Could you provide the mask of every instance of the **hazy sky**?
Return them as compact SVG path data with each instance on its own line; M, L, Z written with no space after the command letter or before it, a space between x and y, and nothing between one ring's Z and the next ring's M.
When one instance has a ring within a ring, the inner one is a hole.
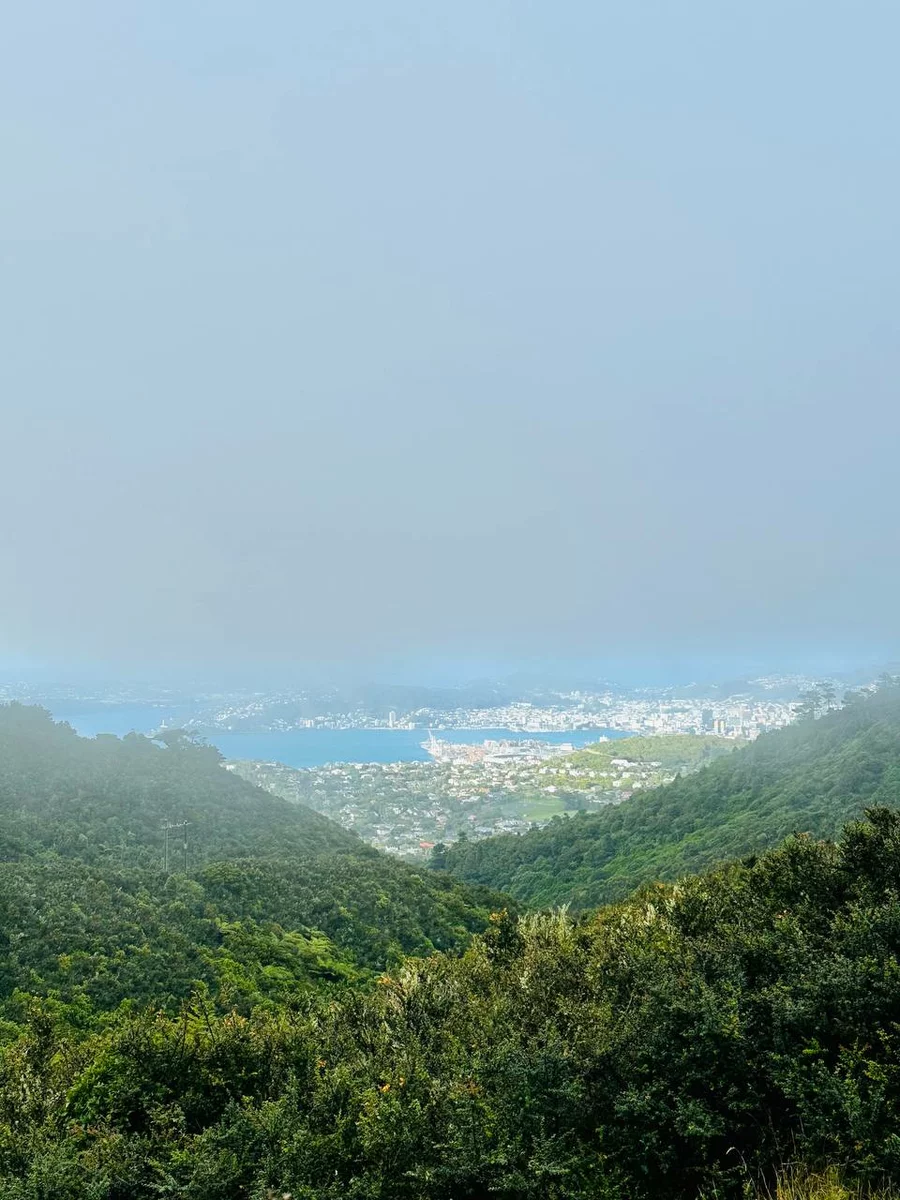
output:
M289 664L422 659L734 653L762 647L853 653L899 646L900 141L898 134L900 8L894 3L693 0L689 3L365 0L356 3L39 0L7 7L0 51L0 409L0 661Z

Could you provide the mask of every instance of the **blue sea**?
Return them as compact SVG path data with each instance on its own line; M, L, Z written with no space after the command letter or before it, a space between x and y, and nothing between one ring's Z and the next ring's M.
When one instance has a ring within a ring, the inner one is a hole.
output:
M340 762L397 762L428 761L429 756L421 744L428 736L428 729L418 728L413 730L365 729L332 730L326 729L306 729L269 733L240 733L211 732L207 738L230 760L238 759L277 762L293 767L311 767ZM54 712L55 719L68 721L82 736L93 737L100 733L124 734L133 730L144 733L153 732L163 721L172 726L188 716L188 710L151 706L110 706L108 710L68 713L60 709ZM577 748L595 742L602 736L613 738L625 736L618 731L603 729L555 733L524 733L503 729L436 730L434 736L447 741L479 744L487 739L534 739L556 744L570 743Z

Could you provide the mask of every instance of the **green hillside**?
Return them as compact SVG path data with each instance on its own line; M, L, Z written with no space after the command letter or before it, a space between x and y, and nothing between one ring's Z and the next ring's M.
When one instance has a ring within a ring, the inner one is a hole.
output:
M607 767L615 758L641 764L654 763L667 770L684 771L695 769L734 751L736 744L734 740L710 734L670 734L666 735L636 736L592 744L567 756L565 762L578 767L595 768Z
M189 868L211 859L327 852L370 853L357 837L309 808L288 803L222 769L219 751L173 733L167 747L142 736L79 738L68 725L57 724L44 709L12 703L0 708L0 857L7 859L54 853L98 866L163 868L163 821L189 821ZM172 856L181 860L179 838Z
M224 769L215 752L175 736L166 748L138 738L85 741L36 710L11 707L0 714L0 1003L0 1200L339 1200L675 1200L762 1195L786 1164L825 1169L822 1181L844 1177L849 1188L900 1184L898 1014L900 1010L900 814L878 807L834 844L805 838L674 884L649 884L629 900L579 918L557 911L516 918L496 893L388 859L314 813L261 792ZM714 831L723 839L769 838L787 820L825 824L846 808L893 794L900 743L900 691L892 687L839 713L765 739L610 813L657 817L630 825L633 875L668 849L671 864ZM198 828L187 870L161 870L161 823L166 817ZM530 863L548 881L584 867L583 857ZM572 820L559 831L589 832L594 819ZM624 886L621 874L597 877L604 887Z
M407 956L463 947L473 932L483 929L499 899L483 890L389 859L314 811L271 795L223 769L217 751L173 734L166 747L142 737L83 739L39 708L11 704L0 710L0 1014L13 1004L17 989L105 1009L129 1000L175 1007L202 986L220 1007L248 1008L329 983L352 983ZM172 836L170 875L164 867L163 821L190 822L187 872L180 840Z
M897 1023L900 965L900 817L880 809L835 845L798 838L754 861L656 888L580 923L558 912L514 920L501 912L464 953L412 960L369 990L350 989L218 1016L199 994L178 1013L128 1008L89 1022L82 1008L20 995L0 1033L0 1199L5 1200L265 1200L483 1200L691 1200L762 1195L785 1164L836 1164L856 1188L900 1183L900 1079ZM829 1173L820 1200L847 1196Z
M647 881L675 878L774 845L793 831L808 831L817 836L833 836L847 820L872 803L896 804L900 798L900 689L894 683L870 695L856 697L843 709L771 734L665 786L641 793L616 806L555 821L542 830L443 847L436 861L459 878L495 887L535 906L569 903L584 908L620 898Z

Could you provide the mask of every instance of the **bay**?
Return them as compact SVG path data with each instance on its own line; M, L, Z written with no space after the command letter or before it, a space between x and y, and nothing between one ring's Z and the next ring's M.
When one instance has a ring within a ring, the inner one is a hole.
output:
M430 757L421 744L428 738L428 729L327 729L316 728L273 732L231 732L207 731L207 739L228 758L282 763L292 767L313 767L342 762L373 763L428 761ZM188 708L160 705L111 705L104 710L66 711L61 707L53 713L55 719L67 721L80 735L90 737L106 732L121 736L133 730L142 733L154 732L161 724L176 725L190 715ZM493 729L435 729L435 736L441 740L477 745L487 739L536 740L557 744L570 743L577 748L596 742L601 737L615 738L624 736L620 731L605 729L533 733L497 728Z

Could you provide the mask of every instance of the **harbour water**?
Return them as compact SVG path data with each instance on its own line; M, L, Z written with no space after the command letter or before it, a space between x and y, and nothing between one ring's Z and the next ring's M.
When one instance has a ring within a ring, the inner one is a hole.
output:
M212 734L209 739L230 759L248 759L280 762L292 767L310 767L332 762L375 762L379 763L429 761L430 757L421 744L427 737L427 730L353 729L345 730L302 729L283 733L255 733ZM479 744L487 739L524 739L571 744L577 748L595 742L603 735L622 736L609 730L599 730L555 733L519 733L506 729L440 730L440 738L449 741Z
M429 735L426 728L411 729L300 729L281 732L210 732L207 737L227 758L277 762L294 767L311 767L340 762L398 762L429 761L429 755L422 745ZM139 707L111 706L109 710L78 713L54 712L56 720L66 720L83 736L93 737L100 733L111 733L121 736L132 730L144 733L153 732L161 723L176 724L182 713L150 705ZM577 748L593 743L603 736L612 738L623 736L619 731L600 729L558 732L524 733L506 729L435 729L436 736L448 741L479 744L487 739L524 739L571 744Z

